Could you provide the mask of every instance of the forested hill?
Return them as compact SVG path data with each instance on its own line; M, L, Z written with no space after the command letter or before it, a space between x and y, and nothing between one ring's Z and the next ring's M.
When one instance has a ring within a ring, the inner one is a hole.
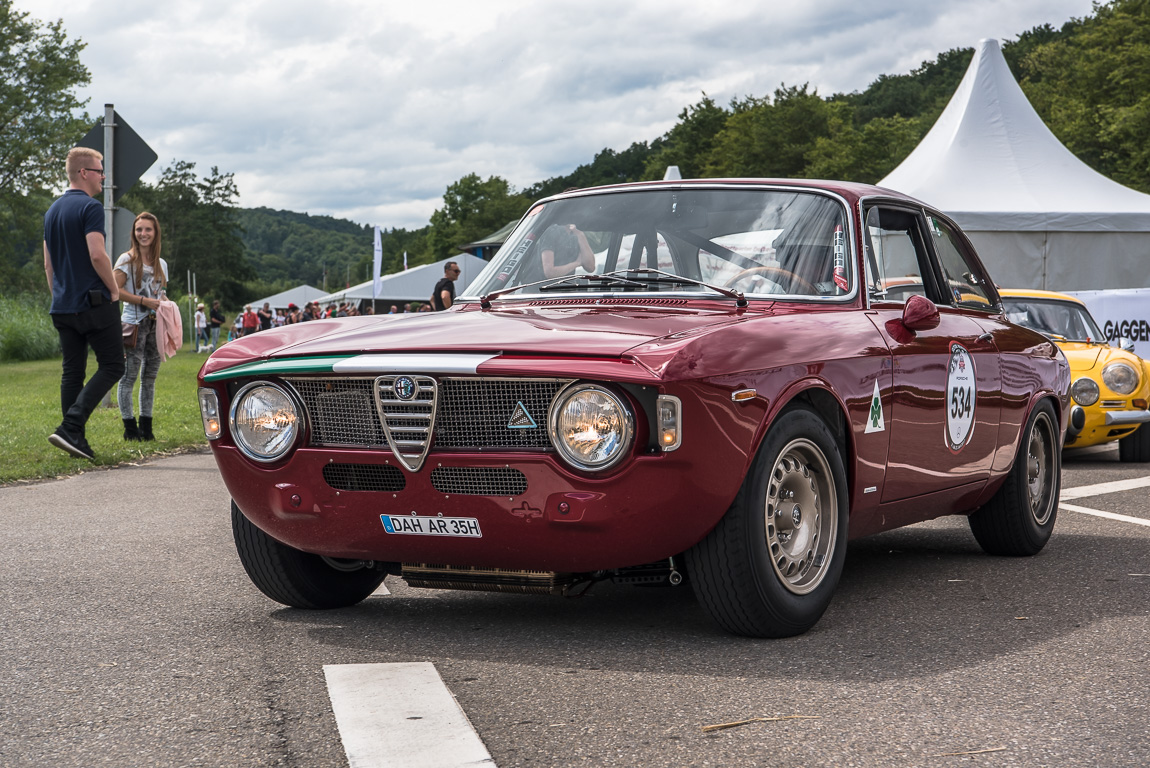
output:
M261 284L254 292L259 295L266 295L304 283L319 287L326 285L332 291L369 280L373 251L373 227L342 219L261 207L239 210L237 218L247 262L258 276ZM397 229L385 232L385 274L402 268L402 250L413 239L411 233ZM426 236L425 228L418 231L419 247Z

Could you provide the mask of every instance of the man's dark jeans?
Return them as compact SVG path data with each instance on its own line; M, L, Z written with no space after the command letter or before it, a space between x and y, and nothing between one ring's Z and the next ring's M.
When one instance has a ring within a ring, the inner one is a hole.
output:
M63 369L61 383L61 402L64 426L83 437L87 420L102 399L125 373L124 353L118 303L106 302L100 306L79 313L50 315L58 332L63 355ZM98 369L88 382L84 384L89 346L96 355Z

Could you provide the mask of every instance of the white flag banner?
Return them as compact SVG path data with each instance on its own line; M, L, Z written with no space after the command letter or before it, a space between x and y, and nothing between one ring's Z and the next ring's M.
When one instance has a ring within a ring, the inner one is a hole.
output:
M404 261L404 270L406 271L408 268L408 258L406 250L403 257Z
M382 263L381 228L377 225L374 229L374 233L373 284L373 299L377 299L382 289L382 277L381 273Z

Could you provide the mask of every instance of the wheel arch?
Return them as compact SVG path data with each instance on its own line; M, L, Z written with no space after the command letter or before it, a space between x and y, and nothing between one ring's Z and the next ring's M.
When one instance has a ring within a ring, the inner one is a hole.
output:
M755 441L755 454L760 449L772 424L787 411L799 407L806 407L818 415L829 428L842 455L847 477L848 495L854 484L855 444L850 430L846 405L826 382L816 379L797 382L782 393L761 426Z

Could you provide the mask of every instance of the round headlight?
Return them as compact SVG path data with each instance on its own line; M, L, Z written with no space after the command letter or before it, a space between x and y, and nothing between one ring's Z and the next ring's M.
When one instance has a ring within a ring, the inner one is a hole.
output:
M1139 382L1138 373L1128 364L1124 362L1116 362L1105 366L1102 372L1102 381L1109 389L1117 394L1124 395L1132 394L1137 389Z
M231 431L237 445L244 454L255 461L270 462L279 459L293 446L302 427L302 420L292 397L278 386L265 382L258 382L248 385L238 392L233 404L230 415Z
M552 442L565 461L580 469L593 471L606 469L618 462L626 453L631 443L634 431L632 415L622 400L610 391L592 384L574 384L559 394L554 401L549 416L549 429Z
M1087 377L1082 377L1073 382L1071 389L1071 393L1075 402L1082 406L1088 406L1092 405L1098 401L1100 392L1098 385L1095 381Z

